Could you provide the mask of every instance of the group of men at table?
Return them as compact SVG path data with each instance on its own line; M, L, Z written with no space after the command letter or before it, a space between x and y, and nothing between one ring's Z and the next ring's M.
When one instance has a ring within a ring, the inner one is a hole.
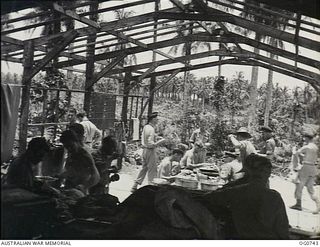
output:
M158 138L155 132L155 127L158 121L158 113L156 112L150 115L148 119L148 124L144 127L142 135L142 145L143 149L142 160L142 168L139 173L137 179L135 180L131 190L133 193L141 185L147 173L148 175L148 182L151 184L154 178L168 178L176 175L184 168L191 169L203 166L205 163L206 152L205 143L208 142L208 136L204 129L200 128L193 132L190 141L192 148L186 151L186 147L182 145L173 150L170 156L166 157L157 166L157 155L156 148L166 141L164 138ZM234 182L244 177L244 164L247 157L251 154L256 154L269 160L270 164L274 160L276 143L273 137L273 131L269 126L264 126L260 129L262 134L263 144L258 152L250 140L252 136L245 127L241 127L235 134L230 134L228 137L234 146L236 151L234 152L225 152L224 164L220 168L220 177L227 182ZM320 202L314 188L314 184L317 173L318 146L315 143L317 136L314 131L310 130L304 132L304 145L293 154L293 165L292 169L297 173L297 180L295 192L296 204L290 208L302 211L301 201L302 191L306 186L312 200L316 203L316 214L320 212ZM265 185L269 188L269 180Z
M191 147L188 151L188 145L178 144L177 147L172 152L170 156L166 157L160 162L159 166L157 166L157 159L156 148L166 141L164 138L158 138L155 132L155 127L158 121L158 113L154 112L148 119L148 124L144 127L142 135L142 143L143 151L142 158L143 162L142 168L131 190L135 191L148 173L148 182L151 183L154 178L164 178L173 176L177 174L184 168L191 169L200 167L206 164L206 146L209 142L209 137L207 132L201 127L195 130L192 134L189 141ZM252 153L257 153L256 149L249 140L251 136L247 129L243 127L237 131L235 135L230 134L229 137L235 148L236 152L225 152L224 164L221 166L223 179L229 181L233 181L242 177L244 173L238 173L242 168L242 163L247 156ZM275 148L275 141L272 136L272 129L269 127L262 127L261 129L264 142L263 148L258 152L263 156L272 159Z

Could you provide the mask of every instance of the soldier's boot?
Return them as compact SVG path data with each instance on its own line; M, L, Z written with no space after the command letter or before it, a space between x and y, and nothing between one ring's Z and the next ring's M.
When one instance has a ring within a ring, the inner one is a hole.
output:
M301 199L297 199L296 202L296 204L290 207L292 209L301 211L302 210L301 203Z

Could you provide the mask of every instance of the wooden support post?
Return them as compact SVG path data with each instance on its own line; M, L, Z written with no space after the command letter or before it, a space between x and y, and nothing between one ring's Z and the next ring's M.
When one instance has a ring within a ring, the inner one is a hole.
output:
M136 104L135 109L136 107L135 112L135 118L139 117L138 116L138 107L139 101L139 97L136 97Z
M46 116L47 104L48 91L49 90L45 89L43 91L43 100L42 115L42 123L46 123L46 119L47 115ZM45 125L41 126L41 136L44 136L45 132Z
M95 53L95 44L97 36L97 29L95 29L93 33L90 35L88 35L87 42L87 44L91 44L87 46L87 55L86 72L86 76L85 87L87 90L84 97L84 109L89 115L90 107L91 97L93 90L94 89L90 86L94 78L95 61L94 57ZM94 11L98 9L99 4L95 2L91 5L90 6L90 11ZM93 14L89 17L91 21L97 22L98 18L98 14Z
M32 69L34 54L34 45L32 41L26 41L24 44L23 64L24 68L22 78L22 83L24 87L22 88L21 105L21 115L20 119L19 138L19 154L25 152L27 145L28 120L29 108L30 93L31 81L30 74L32 73Z
M57 90L56 95L56 101L54 111L54 122L56 122L57 123L59 119L59 102L60 94L60 90ZM55 140L57 132L57 127L59 126L55 125L54 128L53 136L54 140Z
M124 82L124 93L122 105L122 110L121 119L126 126L127 120L128 102L128 96L130 92L129 85L130 87L131 75L130 73L126 73L125 75Z
M152 94L152 95L158 90L162 88L175 76L182 70L180 69L175 70L162 84L161 84L157 87L156 87L150 92L150 96ZM144 111L149 102L150 101L150 97L149 97L145 103L142 109L141 108L141 112L139 118L140 119L141 119ZM143 101L142 104L143 106Z
M154 97L154 93L153 93L156 86L156 76L152 76L150 81L149 92L149 101L147 101L148 103L148 115L149 117L152 113L153 109ZM154 35L153 42L156 43L157 41L157 31L158 21L159 20L155 19L154 24ZM159 0L155 0L155 13L159 12L159 4L160 4ZM156 54L157 53L153 52L153 57L152 61L155 62L156 60ZM140 116L142 116L144 109L143 109Z
M131 97L130 111L130 115L129 119L133 118L132 117L133 105L134 97Z

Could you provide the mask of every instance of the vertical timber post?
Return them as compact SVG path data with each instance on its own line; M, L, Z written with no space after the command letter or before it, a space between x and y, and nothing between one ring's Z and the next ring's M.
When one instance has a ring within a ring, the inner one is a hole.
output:
M84 98L84 107L83 107L87 114L89 114L90 108L91 97L93 90L92 86L88 88L89 84L90 85L94 75L95 63L94 57L95 53L95 49L96 35L96 31L90 35L88 35L87 42L91 44L87 46L87 54L86 73L85 90L86 90ZM90 11L94 11L98 10L99 4L98 2L93 2L90 6ZM90 14L90 19L96 22L97 22L98 18L98 14L96 13L91 15Z
M154 93L150 93L153 92L156 86L156 77L152 75L149 88L150 96L149 94L148 112L148 116L151 115L152 111L153 111ZM157 31L158 21L156 18L154 21L154 32L153 43L156 43L157 41ZM155 12L157 13L159 10L159 4L160 4L159 0L155 0ZM156 60L156 54L157 53L153 52L153 56L152 60L154 64Z
M22 81L23 89L22 87L21 106L21 110L19 132L19 154L23 153L26 149L27 143L28 119L29 111L30 89L31 85L31 79L27 79L31 73L32 72L34 56L34 46L33 41L27 41L24 43L23 64L24 69L23 70Z

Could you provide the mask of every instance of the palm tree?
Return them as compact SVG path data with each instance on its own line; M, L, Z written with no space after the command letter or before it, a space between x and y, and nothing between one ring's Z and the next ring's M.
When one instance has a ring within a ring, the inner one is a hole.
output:
M182 46L178 45L172 46L169 51L169 53L177 54L179 51L180 46L181 48L181 53L186 56L190 56L192 52L195 52L200 49L206 49L210 50L211 48L211 44L207 42L200 42L198 41L194 42L186 41ZM181 139L182 139L183 142L186 141L187 136L185 135L187 132L187 116L189 105L189 85L190 71L185 71L184 74L183 100L183 132L182 130L183 135ZM193 33L193 29L194 23L187 24L183 24L186 22L184 21L179 21L181 20L177 21L177 27L176 31L177 33L176 37L182 37L190 35ZM185 61L187 67L190 63L190 61L187 57Z
M245 0L244 2L261 8L254 8L254 13L261 15L262 14L270 18L263 18L259 16L251 14L249 14L253 12L247 12L253 9L244 4L243 12L241 14L242 17L251 19L251 20L271 26L275 28L283 30L286 28L286 24L282 23L287 23L289 19L285 17L276 16L267 12L263 11L263 8L269 9L271 10L280 11L279 9L275 9L269 6L261 4L256 1L252 0ZM252 68L250 90L250 104L249 111L248 128L251 129L253 125L255 125L256 114L257 94L258 70L258 66L253 66ZM271 106L272 99L273 79L273 71L269 70L268 77L268 81L266 102L266 106L264 119L264 125L268 124ZM283 43L271 37L266 41L273 46L283 47ZM266 38L263 33L255 32L255 41L262 41ZM259 54L259 48L254 47L254 53ZM249 35L250 31L245 28L244 33L245 35ZM287 11L281 9L281 12L290 15ZM269 55L271 59L277 58L272 54Z

